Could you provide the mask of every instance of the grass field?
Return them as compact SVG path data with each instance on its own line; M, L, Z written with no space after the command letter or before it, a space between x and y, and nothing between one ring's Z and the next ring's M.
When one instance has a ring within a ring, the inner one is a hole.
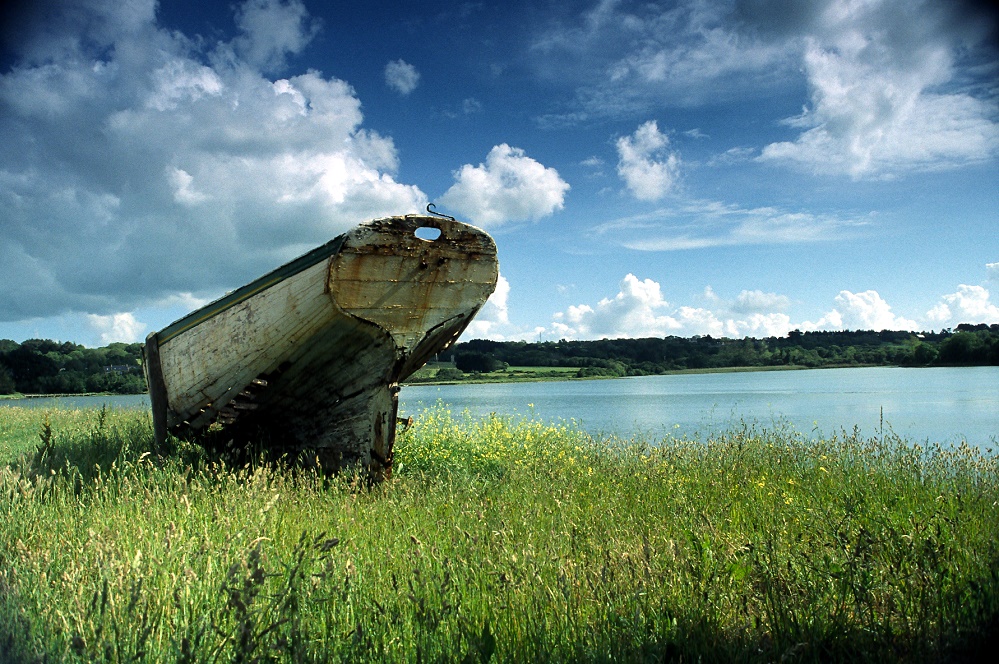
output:
M847 434L822 441L750 426L700 440L668 439L653 447L635 441L596 440L572 427L519 418L470 419L436 408L422 414L397 443L395 478L371 489L353 477L326 478L277 463L217 458L188 442L171 439L165 448L153 447L148 414L134 411L52 411L4 407L0 409L0 662L417 661L964 661L991 654L999 613L999 464L994 454L967 447L923 449L892 437L870 440Z

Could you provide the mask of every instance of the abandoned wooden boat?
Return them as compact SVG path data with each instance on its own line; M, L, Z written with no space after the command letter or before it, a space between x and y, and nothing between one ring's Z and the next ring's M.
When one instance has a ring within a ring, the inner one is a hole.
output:
M397 418L399 383L456 340L496 287L498 268L495 243L485 231L444 216L408 215L374 220L361 225L147 337L144 353L156 437L162 442L169 432L201 429L213 423L248 425L292 452L304 452L328 471L362 463L376 480L390 473Z

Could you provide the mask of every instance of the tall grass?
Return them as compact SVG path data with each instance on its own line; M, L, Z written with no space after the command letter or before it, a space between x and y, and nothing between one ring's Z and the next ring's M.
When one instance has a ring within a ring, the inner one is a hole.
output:
M153 446L148 414L112 410L44 413L2 408L0 449L17 450L0 469L0 661L616 661L828 661L832 660L961 661L986 653L999 617L999 461L972 447L922 449L890 435L868 440L850 432L815 441L790 431L741 426L720 435L642 443L593 438L569 424L554 425L527 418L455 416L439 407L425 412L397 443L395 478L372 489L355 477L326 478L273 461L215 458L196 445L173 439L162 450Z

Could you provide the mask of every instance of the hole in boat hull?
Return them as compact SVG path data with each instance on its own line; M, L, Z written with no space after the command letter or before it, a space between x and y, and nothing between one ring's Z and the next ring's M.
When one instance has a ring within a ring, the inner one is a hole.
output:
M442 233L440 229L429 226L424 226L416 229L414 233L416 237L422 240L432 242L438 239Z

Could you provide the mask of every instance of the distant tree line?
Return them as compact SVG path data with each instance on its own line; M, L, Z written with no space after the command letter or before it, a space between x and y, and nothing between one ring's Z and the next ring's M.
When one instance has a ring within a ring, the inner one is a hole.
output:
M458 344L453 351L456 366L446 378L459 378L459 373L489 372L512 366L577 368L576 377L645 375L688 369L789 366L818 367L845 366L948 366L999 365L999 325L961 324L955 329L917 334L897 331L791 332L785 337L729 339L707 336L543 342L504 342L473 340ZM0 394L75 394L93 392L132 394L147 391L141 364L142 344L113 343L106 347L90 349L75 343L33 339L20 343L0 339Z
M0 340L0 394L22 393L27 394L76 394L92 392L107 392L123 394L145 393L146 385L141 364L142 344L114 343L102 348L88 348L74 343L35 339L19 343L9 340Z
M999 365L999 325L961 324L954 330L918 333L895 331L791 332L785 337L731 339L708 336L629 339L607 339L591 341L523 342L505 342L473 340L459 344L454 349L456 367L466 372L486 372L509 366L578 367L577 377L643 375L690 369L793 366L809 367L858 366L946 366Z

